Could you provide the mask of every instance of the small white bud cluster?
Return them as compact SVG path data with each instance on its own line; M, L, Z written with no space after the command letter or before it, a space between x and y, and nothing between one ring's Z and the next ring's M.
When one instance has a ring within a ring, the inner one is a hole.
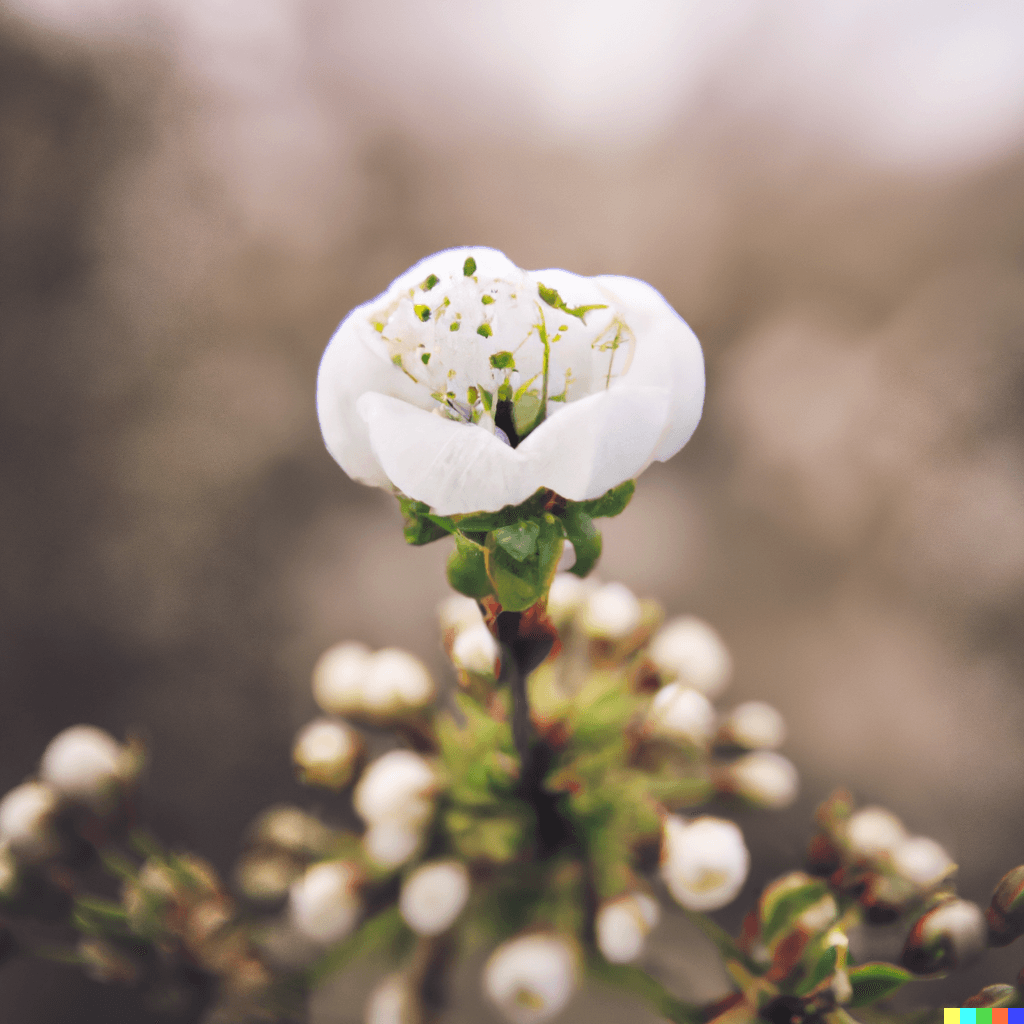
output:
M673 898L686 909L702 912L719 909L733 900L742 888L749 870L750 858L740 828L734 822L705 815L689 821L677 815L667 815L664 821L661 861L661 875Z
M655 636L650 645L649 654L664 682L677 681L700 692L713 699L725 689L732 677L732 660L728 650L718 633L707 622L692 616L683 616L671 620Z
M606 901L599 907L595 919L595 931L598 948L610 963L627 963L636 959L641 953L649 933L658 923L661 909L652 897L644 893L634 892Z
M0 799L0 838L18 858L27 862L42 861L58 852L60 845L54 826L54 822L60 799L56 790L46 783L29 781L16 786Z
M648 719L652 734L696 746L705 746L715 734L715 710L709 699L701 692L677 682L660 687L649 709Z
M352 793L354 808L368 825L363 840L364 849L372 861L385 868L396 868L407 862L421 846L425 826L433 815L434 799L439 783L435 770L427 760L412 751L399 749L387 753L369 764Z
M483 989L486 996L512 1024L535 1024L552 1019L567 1005L578 985L577 955L567 940L555 934L533 933L519 936L504 943L494 951L485 966L483 974Z
M351 781L364 750L362 739L355 729L339 718L322 717L314 720L303 727L296 736L293 747L292 755L300 780L306 784L317 785L340 791Z
M62 731L47 746L40 763L40 778L65 797L101 808L109 806L119 784L125 781L129 767L127 750L105 731L89 725L76 725Z
M296 931L311 941L326 944L338 941L346 936L353 930L362 909L359 894L359 873L353 865L345 861L325 861L310 866L291 886L289 893L288 910L289 921Z
M578 613L577 620L584 634L593 639L620 641L636 631L642 622L643 609L640 601L630 590L620 583L607 583L590 592Z
M455 859L425 863L417 867L403 882L399 899L400 914L410 929L422 936L438 935L450 928L462 911L470 895L470 877L465 865Z
M321 656L313 670L313 695L318 705L327 713L361 720L378 725L393 724L416 717L436 699L436 686L425 665L411 654L394 648L385 648L374 653L360 643L346 642L332 647Z
M722 741L749 750L775 749L782 745L786 737L785 720L778 710L763 701L754 700L740 703L728 713L721 724L719 734Z

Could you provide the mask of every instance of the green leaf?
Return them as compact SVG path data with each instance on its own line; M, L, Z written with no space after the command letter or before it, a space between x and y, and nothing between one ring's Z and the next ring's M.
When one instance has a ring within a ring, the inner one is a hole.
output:
M491 585L486 572L485 556L483 547L467 538L460 533L456 533L455 538L456 543L447 561L446 572L449 583L456 591L470 597L483 598L492 592Z
M602 549L602 535L593 525L592 517L583 510L579 503L569 503L562 517L562 521L567 539L572 543L576 553L576 561L569 571L580 577L586 577L599 559Z
M468 257L464 263L463 270L464 276L471 276L476 273L477 265L475 259L472 257Z
M493 531L496 543L506 552L520 563L535 553L537 548L537 541L540 534L540 523L534 520L527 520L508 526L499 528Z
M591 518L608 517L616 516L622 512L629 503L635 491L635 481L628 480L610 490L598 498L574 504L578 504Z
M795 994L802 995L808 993L835 972L838 955L838 947L834 945L828 945L825 949L806 978L796 987Z
M685 1002L672 995L662 984L638 967L624 964L612 964L597 955L588 959L588 973L597 980L635 995L647 1002L663 1017L675 1024L700 1024L705 1018L700 1007Z
M803 912L823 898L829 890L823 881L813 880L785 891L777 897L773 898L771 890L767 890L762 900L761 938L764 943L769 946L775 938L788 929Z
M72 922L75 928L86 934L109 937L131 935L126 909L119 903L93 896L81 896L75 900L72 916Z
M535 550L530 554L522 557L522 552L530 543L529 535L524 532L517 542L514 531L506 533L500 528L487 534L485 545L485 563L493 591L504 609L511 611L524 611L546 595L560 559L564 536L561 523L550 513L534 521L540 529L533 541ZM521 545L515 553L508 551L498 539L500 535L504 544Z
M884 962L875 962L852 968L848 972L854 995L848 1005L853 1008L864 1006L890 996L897 991L908 981L912 980L913 975L903 968Z
M399 496L399 503L404 522L404 535L407 543L418 546L430 543L457 530L451 518L436 516L430 513L429 506L422 502Z

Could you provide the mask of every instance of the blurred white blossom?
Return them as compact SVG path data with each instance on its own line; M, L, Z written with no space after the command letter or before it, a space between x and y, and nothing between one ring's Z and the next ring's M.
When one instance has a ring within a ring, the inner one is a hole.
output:
M484 993L512 1024L539 1024L556 1016L569 1002L578 984L577 955L565 939L553 934L537 933L523 935L505 942L494 951L485 966L483 976Z
M660 873L672 896L686 909L705 912L725 906L737 896L745 881L749 870L750 858L739 827L733 822L704 815L689 822L677 815L667 815L663 825L663 841Z

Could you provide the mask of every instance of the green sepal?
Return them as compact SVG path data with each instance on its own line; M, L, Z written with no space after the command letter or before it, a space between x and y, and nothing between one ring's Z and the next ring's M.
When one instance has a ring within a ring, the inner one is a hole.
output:
M518 562L523 562L537 552L537 545L541 530L540 522L534 520L524 520L509 526L500 527L492 532L496 543L500 548Z
M627 507L635 491L635 481L627 480L596 499L575 503L592 518L617 516Z
M530 527L524 523L517 533L516 528L502 528L488 533L485 544L487 574L496 597L504 609L510 611L524 611L545 597L549 588L561 554L564 536L561 524L552 514L546 514L532 522L537 528L532 553L524 556L519 554L529 546ZM506 545L512 545L517 553L511 554Z
M518 505L508 505L495 512L483 512L454 517L453 522L459 530L468 533L480 532L485 533L501 527L512 525L522 520L539 517L543 514L545 502L549 492L544 488L540 488L524 502Z
M602 549L602 537L600 532L594 527L592 517L585 511L580 503L569 503L562 518L566 536L575 549L576 561L569 571L580 577L586 577L599 559Z
M456 526L450 518L438 516L430 513L428 504L400 496L398 499L404 522L404 534L406 542L412 545L424 545L456 531Z
M492 590L487 574L483 547L459 533L455 534L455 545L448 559L446 569L447 578L453 589L460 593L473 598L481 598L491 594Z
M908 971L893 964L882 962L874 962L851 968L848 973L853 991L853 995L847 1006L854 1008L870 1004L894 994L908 981L913 980L913 975Z

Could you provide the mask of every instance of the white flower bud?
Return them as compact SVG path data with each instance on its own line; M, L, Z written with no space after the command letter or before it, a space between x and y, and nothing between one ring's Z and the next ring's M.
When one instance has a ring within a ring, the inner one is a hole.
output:
M358 814L368 823L392 817L423 820L429 815L432 805L432 798L439 782L433 768L423 757L409 750L397 749L386 753L374 761L366 768L353 793L353 804Z
M599 639L620 640L634 632L642 621L642 608L640 602L630 590L620 583L607 583L591 593L580 613L580 626L588 636Z
M774 707L764 702L755 700L742 703L734 708L726 717L720 731L726 739L738 746L753 750L760 749L773 749L782 745L786 736L786 726L782 715Z
M17 861L10 847L9 841L4 840L0 845L0 901L10 899L16 893L19 882L19 874Z
M658 735L691 743L698 746L706 744L715 732L715 711L709 700L701 693L679 683L671 683L660 688L655 696L650 709L649 718L653 731Z
M443 633L451 633L456 636L463 631L483 623L483 617L478 604L474 599L460 594L453 594L443 600L438 606L438 614L440 626Z
M404 920L415 933L425 936L437 935L447 930L457 919L468 899L470 891L470 881L467 869L460 861L447 860L423 864L411 873L403 883L399 899L400 912Z
M692 616L681 616L670 621L654 636L649 649L650 656L665 681L679 680L683 685L692 687L714 699L727 687L732 675L732 660L728 650L718 633L707 622Z
M660 917L660 909L654 899L644 893L631 893L606 902L598 909L595 919L595 931L598 948L610 963L626 963L635 960L641 953L648 934L656 925Z
M481 621L478 625L472 626L458 634L452 646L451 658L456 667L462 670L482 676L495 676L499 654L498 643L488 628Z
M324 713L340 715L357 715L362 712L364 703L366 664L370 656L370 650L361 643L350 641L335 645L322 654L314 668L312 678L313 697Z
M370 656L367 662L364 684L363 713L375 721L385 722L417 712L432 703L436 695L436 687L425 665L410 653L394 648L385 648Z
M283 805L269 808L261 814L253 825L251 833L253 843L272 847L295 857L318 857L325 854L332 839L331 830L319 820L298 807Z
M357 731L340 719L320 718L309 723L300 730L296 737L292 752L293 760L304 783L340 790L351 781L357 761L362 753L363 744Z
M106 732L90 725L76 725L64 730L50 741L41 759L40 778L64 796L96 805L109 800L120 778L124 765L124 748Z
M977 960L984 952L987 946L988 930L985 915L976 903L957 898L952 898L928 910L912 928L905 944L902 958L904 966L916 974L928 974L943 970L962 968Z
M258 902L274 902L284 897L301 871L296 861L284 853L276 852L257 851L246 854L237 863L234 870L234 875L237 888L249 899Z
M368 998L364 1014L365 1024L419 1024L421 1017L414 997L404 976L400 974L395 974L386 978L375 987Z
M362 842L366 854L375 864L386 869L395 869L408 862L419 849L423 840L423 817L405 817L397 815L372 821L364 834Z
M53 819L59 800L57 792L50 786L41 782L26 782L10 790L0 801L0 841L6 841L13 852L20 858L30 861L41 860L56 853L59 847L59 842L53 827Z
M750 858L739 827L733 822L708 816L699 817L690 822L678 816L668 815L664 821L661 871L663 879L672 895L680 905L687 909L701 912L719 909L729 903L737 896L745 881L749 870Z
M786 757L773 751L757 750L742 756L728 766L726 772L732 788L742 797L760 807L771 809L780 809L790 806L797 797L799 788L799 776L796 768Z
M549 592L547 604L547 613L559 630L576 615L594 588L593 584L569 572L559 572L553 578Z
M919 889L926 890L935 887L956 871L957 866L942 846L932 839L923 836L908 839L896 846L892 853L893 866L901 876Z
M831 894L827 893L802 912L796 920L796 924L808 934L815 935L826 930L829 926L833 924L838 916L838 908L834 898Z
M883 807L869 806L854 812L847 821L845 827L845 840L851 852L856 859L872 859L888 854L892 854L899 845L906 841L907 835L903 825L897 817Z
M505 942L494 951L485 966L483 974L483 992L512 1024L537 1024L555 1017L568 1003L577 988L577 964L574 952L567 942L554 934L527 934Z
M320 862L308 868L301 878L292 883L289 893L289 920L299 933L309 939L323 943L336 942L349 934L355 925L361 909L357 893L358 875L353 865L343 861Z

